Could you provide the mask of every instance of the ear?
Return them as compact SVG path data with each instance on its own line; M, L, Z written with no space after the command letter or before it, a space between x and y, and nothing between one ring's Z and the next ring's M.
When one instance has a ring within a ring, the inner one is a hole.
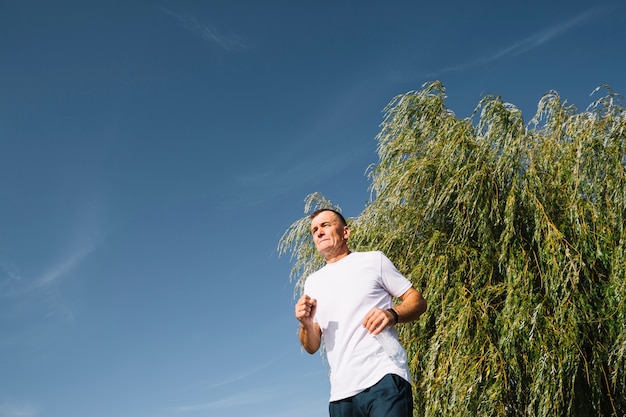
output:
M348 226L344 226L344 232L343 236L344 240L348 240L348 239L350 235L350 230Z

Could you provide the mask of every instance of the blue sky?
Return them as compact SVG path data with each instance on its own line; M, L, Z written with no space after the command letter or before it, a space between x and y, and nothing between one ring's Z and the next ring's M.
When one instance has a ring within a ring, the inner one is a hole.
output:
M81 2L29 0L3 3L0 18L0 396L0 417L193 417L200 416L309 417L327 415L328 371L320 357L301 352L296 337L293 285L288 278L290 262L275 251L281 234L302 215L305 196L319 191L341 206L347 216L358 216L369 197L365 169L376 160L376 141L384 107L393 97L437 78L447 87L449 107L460 117L468 117L483 95L494 94L519 107L529 121L541 96L552 88L583 110L594 98L588 95L600 84L626 94L626 3L619 1L462 1L316 2L175 1Z

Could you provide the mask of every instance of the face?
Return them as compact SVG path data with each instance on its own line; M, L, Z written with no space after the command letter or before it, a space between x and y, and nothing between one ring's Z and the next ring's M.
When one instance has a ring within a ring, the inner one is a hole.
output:
M311 233L318 252L324 256L328 260L341 255L347 254L348 250L347 246L347 242L350 232L348 227L343 225L339 217L334 213L330 211L323 211L311 220Z

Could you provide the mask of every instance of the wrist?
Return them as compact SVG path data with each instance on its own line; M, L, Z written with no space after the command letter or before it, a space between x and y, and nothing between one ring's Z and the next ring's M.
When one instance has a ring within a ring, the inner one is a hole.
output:
M385 311L389 312L393 317L394 321L393 325L398 324L399 320L399 316L397 312L392 308L390 308Z

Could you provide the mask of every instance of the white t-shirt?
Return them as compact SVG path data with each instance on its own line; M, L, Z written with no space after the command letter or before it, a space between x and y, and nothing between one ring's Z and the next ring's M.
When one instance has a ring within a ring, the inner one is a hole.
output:
M304 293L317 300L317 311L314 319L321 328L328 361L331 371L330 377L331 387L330 401L335 401L353 396L376 384L385 375L391 373L399 375L410 382L404 349L404 360L399 363L393 362L384 351L381 345L363 326L363 321L368 312L375 307L385 309L393 307L393 298L403 295L412 285L381 251L354 252L336 262L328 264L308 277L304 287ZM391 328L393 334L397 337L396 328Z

